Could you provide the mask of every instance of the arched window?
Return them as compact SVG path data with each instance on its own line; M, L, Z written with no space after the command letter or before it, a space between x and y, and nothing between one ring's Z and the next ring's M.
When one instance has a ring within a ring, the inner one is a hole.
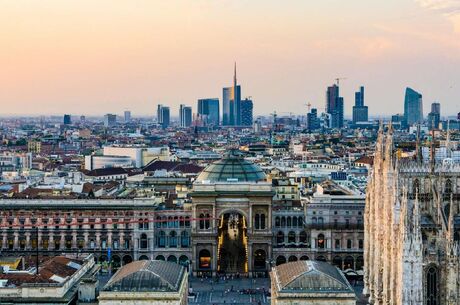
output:
M148 230L149 228L149 221L146 217L146 219L144 219L144 224L143 228L144 230Z
M165 261L165 257L163 255L159 255L154 259L156 260Z
M428 268L426 275L426 283L425 287L426 291L426 297L427 299L426 304L429 305L439 305L438 284L438 272L436 267L432 266Z
M358 256L356 260L356 270L363 270L364 263L364 259L363 256Z
M260 216L261 215L257 214L255 216L255 229L260 229Z
M204 216L205 218L204 214L200 214L199 217L199 227L200 229L204 229L205 227Z
M347 242L347 249L351 249L353 247L353 243L351 239L348 239Z
M139 230L143 230L144 228L144 220L143 219L139 219L138 222Z
M299 242L302 243L307 243L307 233L305 231L301 231L299 235Z
M176 256L172 255L168 256L168 257L167 261L170 262L177 263L177 259Z
M174 228L179 228L179 220L178 216L175 216L174 219Z
M266 268L266 253L263 249L259 249L255 251L254 256L254 269L259 270L265 270Z
M450 197L453 191L452 183L450 179L447 179L446 182L444 191L444 195L448 197Z
M168 218L168 228L172 228L174 227L174 223L173 218L174 217L170 216Z
M303 217L299 216L301 217L298 217L298 227L302 228L303 226Z
M290 227L292 226L292 222L291 217L287 217L287 227L291 228Z
M286 225L286 219L283 215L283 217L281 217L281 227L285 227Z
M190 218L191 217L187 216L185 218L185 227L188 227L186 228L190 227Z
M284 233L281 231L280 230L277 234L277 244L283 244L284 242Z
M182 215L179 219L179 226L180 228L184 228L185 226L185 222L183 217Z
M167 220L166 216L163 216L162 219L162 227L165 228L166 228L168 223L167 224Z
M164 248L166 245L166 235L164 231L160 231L159 233L158 240L158 246L162 248Z
M294 240L296 239L295 237L295 233L294 231L290 231L288 234L288 243L293 243L297 242Z
M156 219L156 228L161 228L161 217L157 216Z
M342 269L342 258L339 256L337 256L333 258L332 265L333 265L339 268L340 269Z
M275 219L275 227L278 227L276 228L280 227L280 217L277 216Z
M324 222L324 221L323 217L318 217L318 226L319 228L323 228Z
M293 217L293 225L292 223L293 227L297 227L298 225L298 221L297 217Z
M346 256L348 257L345 257L344 262L344 270L350 269L354 269L354 258L350 256Z
M182 231L181 236L181 247L189 247L190 243L189 242L189 236L187 231Z
M413 187L412 192L415 197L416 194L420 194L420 183L418 179L415 179L413 182Z
M171 231L169 235L169 247L173 247L173 248L177 247L177 235L176 231Z
M146 234L144 232L142 235L141 233L140 240L140 248L143 249L147 249L148 247L148 239Z
M210 216L211 218L210 214L206 214L205 225L205 229L209 229L210 227Z
M266 224L265 223L265 214L261 214L260 217L260 229L265 229Z
M322 249L326 248L325 247L325 239L323 234L319 234L317 240L317 248Z

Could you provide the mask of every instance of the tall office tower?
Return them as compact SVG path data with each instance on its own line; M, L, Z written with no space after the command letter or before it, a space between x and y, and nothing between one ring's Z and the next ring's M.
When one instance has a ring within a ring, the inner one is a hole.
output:
M81 115L80 118L80 123L82 124L86 123L86 117L83 115Z
M189 127L191 126L192 122L192 108L183 104L180 105L179 113L180 123L180 127L184 128Z
M124 111L124 121L125 123L129 123L131 120L131 111Z
M329 127L334 128L342 128L344 124L344 102L343 98L339 96L339 87L335 84L327 88L326 99L326 112L331 116L330 123L331 123Z
M222 126L237 126L241 125L241 87L237 85L236 70L236 64L235 62L234 75L234 82L232 87L228 87L223 89L223 117Z
M219 126L220 116L219 99L217 98L210 98L208 99L199 99L198 102L198 113L203 119L205 124L208 125Z
M252 126L253 122L253 102L251 99L247 98L241 101L241 125L244 126Z
M161 128L166 128L169 126L170 122L170 108L161 104L159 104L157 108L157 116L158 124L159 124L163 127Z
M71 115L69 114L65 114L63 118L63 124L66 125L70 125L71 123Z
M355 106L353 106L353 123L362 122L367 122L368 120L368 107L364 105L364 87L362 86L361 85L360 90L361 91L355 92Z
M416 123L421 123L423 120L423 112L422 95L411 88L407 87L405 92L404 113L404 119L405 127L408 127Z
M316 108L312 108L310 112L308 113L307 114L307 127L308 131L312 131L316 130L320 128L320 121L318 117L317 110Z
M440 107L441 109L440 103L435 102L431 104L431 111L428 115L428 125L430 130L432 129L436 129L439 127L440 119L440 111L441 113Z
M106 127L110 127L115 125L116 123L117 116L114 114L107 114L105 115L104 116L104 126Z

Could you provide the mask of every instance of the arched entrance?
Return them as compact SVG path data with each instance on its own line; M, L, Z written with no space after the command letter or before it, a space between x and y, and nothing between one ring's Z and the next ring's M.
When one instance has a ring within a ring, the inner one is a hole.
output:
M159 255L154 259L157 260L165 261L165 257L163 255Z
M354 258L350 256L346 256L348 257L345 257L344 261L344 265L343 269L345 270L350 269L354 270Z
M276 264L277 266L282 264L286 263L286 258L283 256L278 256L276 260Z
M117 255L113 255L112 260L112 264L111 262L112 267L112 271L113 273L117 271L121 266L121 258Z
M205 249L204 249L199 252L199 259L198 257L199 265L199 270L205 271L210 270L211 270L211 254L209 250Z
M139 260L149 260L149 257L145 255L141 255L139 258Z
M123 265L125 265L131 263L133 260L131 256L129 255L124 255L122 261L123 261Z
M294 262L298 260L296 256L292 255L288 258L289 263L290 262Z
M170 262L177 263L177 259L176 256L172 255L168 256L168 257L167 261Z
M266 270L266 260L267 258L266 253L263 249L259 249L254 252L254 271L259 272L265 272Z
M342 269L342 258L339 256L337 256L333 258L332 265L333 265L339 268L340 269Z
M248 272L247 243L247 225L245 216L237 212L229 212L221 215L218 228L218 263L217 270L218 272L243 274Z

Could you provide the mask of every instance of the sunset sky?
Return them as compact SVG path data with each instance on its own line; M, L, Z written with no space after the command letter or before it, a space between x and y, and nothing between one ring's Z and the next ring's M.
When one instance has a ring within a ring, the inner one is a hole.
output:
M370 108L370 115L403 113L404 87L409 86L423 94L425 115L429 112L429 105L435 100L441 103L443 116L460 112L460 0L185 0L64 0L0 0L0 115L19 114L87 114L121 113L128 108L136 116L154 115L157 103L170 105L175 116L180 103L192 105L195 112L197 98L222 97L222 87L231 85L234 61L238 66L238 80L242 87L242 96L253 96L256 114L267 114L273 111L300 114L305 112L307 102L323 111L326 87L337 77L346 77L341 83L341 93L345 100L345 111L348 116L354 103L354 92L361 84L366 87L366 103Z

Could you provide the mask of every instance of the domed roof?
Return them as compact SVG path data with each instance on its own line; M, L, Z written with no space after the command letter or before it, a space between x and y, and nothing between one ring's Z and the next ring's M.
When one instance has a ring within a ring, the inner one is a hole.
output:
M215 162L206 167L198 177L196 181L225 182L253 182L265 180L266 176L259 166L244 159L241 154L234 150L230 150L222 159Z

